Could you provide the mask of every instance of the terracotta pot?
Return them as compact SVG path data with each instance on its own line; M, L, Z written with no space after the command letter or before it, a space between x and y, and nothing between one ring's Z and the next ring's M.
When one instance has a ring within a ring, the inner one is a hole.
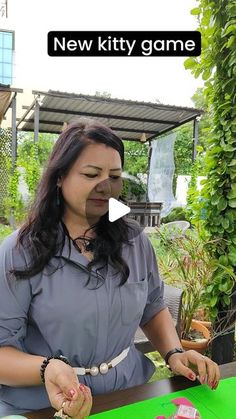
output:
M181 339L181 343L184 349L186 350L193 349L203 354L208 346L208 342L210 338L210 331L203 325L199 321L195 320L192 320L191 326L191 330L192 329L196 330L202 333L204 337L201 341L193 341L189 340Z
M206 320L202 320L207 318L206 313L206 311L202 308L197 309L194 316L194 320L196 320L202 324L206 327L211 331L212 329L212 322Z
M196 320L204 326L210 331L212 330L212 322L210 321L208 321Z

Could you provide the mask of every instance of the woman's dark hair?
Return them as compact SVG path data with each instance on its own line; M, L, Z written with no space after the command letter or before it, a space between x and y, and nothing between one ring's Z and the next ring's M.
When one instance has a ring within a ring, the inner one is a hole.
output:
M123 168L124 163L124 147L122 142L119 137L115 135L111 129L93 120L85 119L81 119L70 125L61 133L55 144L48 162L39 184L35 200L31 208L28 219L19 231L18 240L17 244L23 246L29 254L30 258L30 265L21 269L15 268L12 272L17 279L24 278L30 278L43 270L57 252L61 252L65 243L65 239L66 235L63 235L63 239L59 242L59 228L64 211L64 204L62 196L60 192L60 203L58 206L57 197L57 183L60 176L66 175L83 150L90 144L95 143L101 143L113 148L119 152ZM99 262L105 263L110 262L122 275L122 284L126 281L129 275L129 269L121 254L122 243L129 243L128 236L128 223L121 218L111 224L108 219L108 213L100 218L98 223L92 227L96 234L94 253L94 258L88 265L88 269L91 271L92 266Z

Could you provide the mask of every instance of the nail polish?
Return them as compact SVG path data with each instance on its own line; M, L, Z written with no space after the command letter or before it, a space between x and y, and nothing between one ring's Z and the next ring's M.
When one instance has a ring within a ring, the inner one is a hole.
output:
M73 399L74 395L76 394L76 390L75 389L71 389L71 391L70 389L68 393L70 398Z
M213 389L215 390L218 386L219 382L215 381L213 385Z
M85 390L86 390L84 384L82 383L80 383L79 388L83 393Z

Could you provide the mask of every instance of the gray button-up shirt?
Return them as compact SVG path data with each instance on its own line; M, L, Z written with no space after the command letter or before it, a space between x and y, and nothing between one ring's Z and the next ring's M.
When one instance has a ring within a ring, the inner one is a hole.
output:
M40 273L29 279L16 280L8 274L9 269L24 267L28 259L26 249L16 250L15 245L18 232L16 231L5 239L0 248L0 346L12 346L27 353L44 356L52 355L56 353L65 355L73 367L89 367L110 361L130 345L130 351L125 359L105 374L79 376L79 380L91 388L93 394L105 393L141 384L149 380L155 369L153 363L144 355L135 349L133 342L135 333L139 325L144 325L156 314L166 306L163 300L163 284L159 276L155 255L149 240L143 232L131 239L133 246L123 245L121 254L130 267L130 274L126 284L119 286L121 277L111 265L95 271L98 266L93 268L90 282L87 286L88 274L88 260L69 243L70 239L66 236L62 254L56 254ZM3 385L0 388L0 416L49 407L50 403L44 385L28 387L10 387ZM106 280L101 284L100 275Z

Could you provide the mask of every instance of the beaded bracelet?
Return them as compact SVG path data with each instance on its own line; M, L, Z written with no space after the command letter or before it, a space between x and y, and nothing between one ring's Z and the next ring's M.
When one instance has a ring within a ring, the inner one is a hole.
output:
M51 359L57 359L62 361L68 365L70 365L69 361L68 360L65 356L61 355L57 355L59 356L50 356L45 359L42 364L40 368L40 373L41 379L43 384L45 384L45 370L49 363Z

